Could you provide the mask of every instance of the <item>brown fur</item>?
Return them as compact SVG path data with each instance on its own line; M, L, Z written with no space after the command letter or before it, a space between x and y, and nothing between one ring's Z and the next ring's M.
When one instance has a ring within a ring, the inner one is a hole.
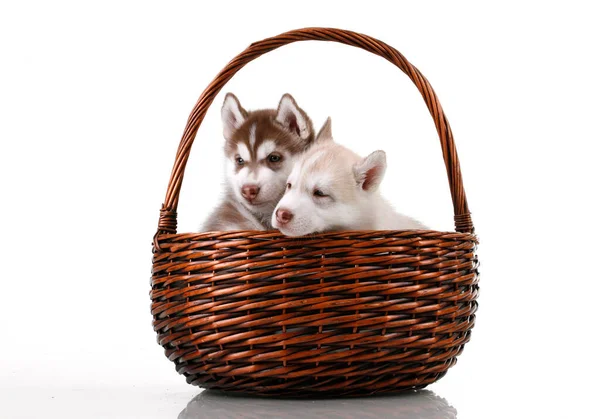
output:
M243 214L244 209L240 207L230 200L225 200L216 208L206 221L203 229L207 231L221 231L231 229L232 225L238 226L234 229L243 230L256 230L260 225L264 225L267 222L271 222L267 220L258 219L258 224Z

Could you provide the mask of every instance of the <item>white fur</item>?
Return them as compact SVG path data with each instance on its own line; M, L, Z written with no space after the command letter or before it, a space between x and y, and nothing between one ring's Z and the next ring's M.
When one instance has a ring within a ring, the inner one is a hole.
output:
M274 171L264 166L259 166L257 170L250 171L248 167L244 167L236 173L235 168L236 162L228 159L226 162L226 174L227 182L239 202L251 211L261 210L265 207L270 205L272 209L281 195L281 185L285 185L288 176L294 164L295 158L287 153L281 152L284 159L282 163L283 167L278 171ZM260 188L260 192L257 199L251 203L247 202L243 197L241 192L243 185L253 184ZM242 144L238 148L241 157L248 162L252 162L248 151L248 158L244 158L244 153L247 152L247 147Z
M274 141L270 140L264 140L260 145L257 150L257 158L259 161L269 157L267 156L276 150L276 145Z
M249 140L250 148L254 148L254 146L256 142L256 123L253 123L250 128L249 136Z
M226 139L231 139L233 133L242 125L245 120L245 112L236 98L232 95L228 94L225 99L221 110L221 114L223 125L223 134Z
M287 236L301 236L313 233L337 230L384 230L427 229L419 221L398 213L392 207L379 193L379 186L383 178L386 167L385 152L377 151L363 159L348 149L335 143L329 138L321 138L319 143L302 156L294 166L288 180L291 186L277 205L272 217L272 225ZM285 209L293 214L292 220L284 224L278 222L276 213L277 209ZM321 190L327 197L314 196L315 189Z
M259 209L268 204L273 208L280 196L281 192L281 185L285 185L288 175L292 169L296 157L282 150L280 152L283 158L282 166L279 171L274 171L263 165L259 165L257 169L250 171L248 167L244 167L235 174L235 162L227 161L227 170L228 182L233 188L235 194L246 207L253 210ZM267 140L262 142L256 152L256 157L259 161L265 159L270 154L276 150L276 145L274 141ZM260 187L260 192L257 199L251 203L247 202L241 194L242 187L248 184L252 184ZM239 142L238 147L238 152L243 159L248 163L252 163L250 152L245 144Z
M303 160L301 160L301 165L304 170L309 170L320 160L325 157L324 152L325 154L325 150L321 148L316 150L313 153L307 154ZM326 175L324 172L322 175ZM299 168L298 171L300 170ZM299 176L301 175L296 175Z
M246 145L247 144L242 143L238 143L237 146L238 153L239 155L244 161L249 162L251 159L251 155L250 151Z

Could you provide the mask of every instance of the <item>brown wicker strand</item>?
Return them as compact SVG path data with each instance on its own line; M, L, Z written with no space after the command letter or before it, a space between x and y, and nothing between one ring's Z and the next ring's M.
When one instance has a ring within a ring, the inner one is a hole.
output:
M474 228L470 214L460 214L453 217L455 218L455 222L456 230L459 231L463 231L474 232Z

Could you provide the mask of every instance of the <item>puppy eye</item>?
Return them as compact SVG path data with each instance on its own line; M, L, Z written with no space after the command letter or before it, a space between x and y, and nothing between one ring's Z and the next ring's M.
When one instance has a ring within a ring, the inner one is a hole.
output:
M236 160L235 158L237 164L241 166L242 165L245 163L244 159L238 156L237 158L236 156Z
M292 186L291 183L288 182L286 186L286 187L288 190L291 189Z
M281 161L281 156L277 154L273 153L268 156L268 160L273 163Z
M323 191L319 189L315 189L313 193L314 196L317 197L326 197L329 195L326 195Z

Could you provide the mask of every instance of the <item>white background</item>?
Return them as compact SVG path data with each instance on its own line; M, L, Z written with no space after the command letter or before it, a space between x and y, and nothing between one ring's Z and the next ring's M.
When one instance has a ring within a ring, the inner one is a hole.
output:
M396 47L425 74L436 90L454 130L471 210L480 240L481 294L476 329L456 367L430 389L456 409L460 418L600 417L596 403L600 352L597 342L599 327L598 215L600 75L598 13L593 2L499 2L384 2L372 0L367 2L175 2L137 1L65 2L2 1L0 8L0 360L0 417L176 417L199 390L186 384L156 342L149 311L151 243L179 138L194 102L219 70L251 42L305 25L339 27L370 34ZM452 230L452 209L436 132L422 99L407 77L383 59L349 47L307 41L277 50L248 65L227 85L208 114L192 150L179 207L179 232L195 231L218 197L222 172L222 139L218 108L226 91L234 91L247 108L274 107L283 93L290 91L318 125L332 115L336 140L364 154L379 148L387 150L390 167L382 191L404 212L419 217L435 229ZM228 402L215 398L187 406L201 417L291 417L316 407L321 417L367 417L371 414L405 418L394 407L428 400L398 398L375 406L366 402L349 407L340 402L307 405L257 404L251 400Z

